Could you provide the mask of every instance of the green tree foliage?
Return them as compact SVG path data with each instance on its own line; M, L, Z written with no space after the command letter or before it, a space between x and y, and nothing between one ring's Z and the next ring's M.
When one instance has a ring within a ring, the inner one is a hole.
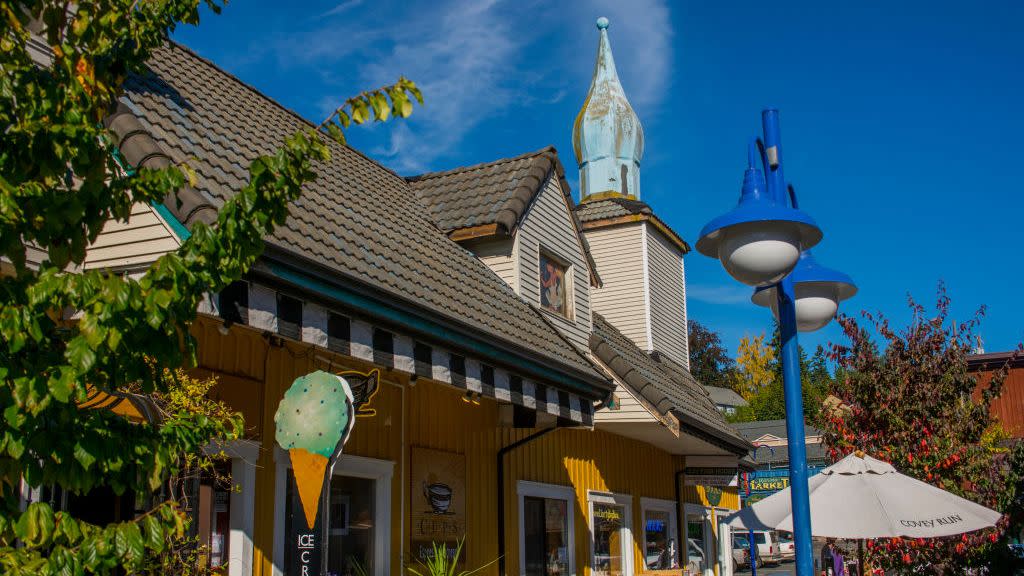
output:
M733 383L732 372L735 368L735 363L723 345L719 334L691 318L688 322L688 338L690 369L691 374L704 385L731 388Z
M161 202L191 178L187 166L124 171L115 159L114 138L101 126L129 74L141 72L151 54L179 24L198 24L200 0L99 0L74 2L26 1L0 3L0 254L4 271L0 286L0 574L132 573L183 537L187 518L171 501L159 501L133 521L104 526L92 525L40 502L19 511L19 481L35 486L56 485L79 495L103 485L118 493L151 494L210 440L235 434L234 423L178 409L158 423L133 424L105 410L78 410L89 386L112 394L169 392L164 370L193 362L195 345L188 329L203 294L217 291L241 276L261 253L264 238L286 219L288 203L298 197L304 184L315 178L315 164L329 159L329 137L340 142L349 123L408 116L420 93L408 79L349 99L317 129L311 127L288 137L274 154L251 161L249 182L221 207L215 225L196 224L178 251L162 257L138 280L100 271L79 271L86 249L108 220L127 220L133 202ZM53 53L52 65L38 66L28 52L31 29ZM26 245L42 248L48 257L37 269L26 264ZM219 12L219 2L208 0L202 3Z
M963 574L971 567L992 567L992 573L1004 573L994 567L1007 549L1005 538L1011 521L1019 526L1021 512L1016 490L1021 482L1021 464L1024 458L1020 443L1008 448L988 406L998 396L1007 375L1006 366L995 374L988 388L979 391L976 377L967 371L966 356L972 352L973 331L978 326L983 309L968 322L957 324L949 320L949 298L941 285L934 313L911 300L912 322L901 330L893 329L886 318L862 312L867 324L882 338L880 346L852 316L839 317L849 345L833 346L830 354L843 371L829 390L843 403L822 413L821 424L830 456L834 461L857 449L893 464L901 472L991 508L1018 515L1004 517L996 529L974 532L960 537L924 540L900 539L871 542L870 559L888 572L910 568L930 574Z
M764 333L754 337L748 334L741 338L736 359L736 369L733 373L733 389L748 401L756 395L760 390L773 382L774 378L773 368L776 355L775 350L765 343L766 337Z
M748 399L749 405L738 409L732 420L740 422L785 419L785 404L781 360L781 339L777 324L773 337L766 347L771 351L761 356L770 358L766 369L771 378ZM833 378L828 366L827 355L823 347L819 346L809 360L805 351L801 346L799 352L803 410L805 421L814 424L818 422L820 412Z

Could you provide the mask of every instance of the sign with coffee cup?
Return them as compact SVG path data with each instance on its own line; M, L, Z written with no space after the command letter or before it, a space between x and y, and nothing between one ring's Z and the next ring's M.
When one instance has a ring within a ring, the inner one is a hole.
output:
M413 555L425 561L434 553L433 543L445 543L451 552L466 532L466 499L465 478L466 472L465 455L423 448L413 447L411 453L411 478L412 527L411 545Z

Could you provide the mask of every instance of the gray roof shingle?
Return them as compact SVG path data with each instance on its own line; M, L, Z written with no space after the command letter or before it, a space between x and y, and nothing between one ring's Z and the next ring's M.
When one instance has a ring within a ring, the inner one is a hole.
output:
M613 194L609 196L600 195L584 199L575 209L576 215L585 230L636 220L642 220L651 222L671 241L679 246L685 255L691 249L683 238L655 214L649 205L640 200Z
M599 314L593 313L594 330L590 339L591 351L621 379L631 386L662 414L672 412L679 418L681 427L698 430L743 451L749 450L750 446L730 425L716 408L705 390L684 367L657 353L649 354L643 351Z
M516 226L532 199L539 191L555 166L554 147L546 148L518 156L440 172L428 173L408 178L411 187L429 208L436 224L445 232L489 224L499 224L501 234L509 234Z
M558 179L578 238L588 263L592 285L600 287L600 279L586 238L582 233L583 226L576 215L570 189L564 174L564 169L554 147L550 146L514 157L438 172L428 173L406 179L424 204L428 206L435 223L441 230L451 235L457 231L491 224L496 226L494 233L499 236L510 236L550 176Z
M649 205L642 201L621 197L610 197L601 199L587 200L579 204L576 209L577 215L583 223L625 216L644 214L652 216L653 212Z
M729 406L747 406L749 403L733 390L727 388L711 386L704 386L712 400L716 405Z
M611 386L593 365L487 267L444 235L432 222L406 180L349 147L330 142L331 160L315 167L318 177L290 207L290 219L265 240L271 248L309 261L337 276L341 281L361 283L384 293L390 301L401 302L484 336L504 350L530 350L549 368L599 390ZM248 164L259 155L271 154L288 135L311 126L308 122L181 45L172 43L154 53L148 74L129 78L123 100L164 152L175 162L187 162L198 175L195 189L218 207L248 181Z

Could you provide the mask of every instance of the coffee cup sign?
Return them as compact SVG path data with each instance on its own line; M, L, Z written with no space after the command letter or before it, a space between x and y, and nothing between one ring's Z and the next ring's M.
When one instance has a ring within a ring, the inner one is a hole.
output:
M438 482L429 484L423 481L423 493L435 514L449 514L448 510L451 504L452 496L452 488L446 484Z
M411 542L413 555L425 560L432 552L434 543L446 543L450 549L466 534L466 520L465 455L415 447L411 454L411 469L410 482L412 509Z

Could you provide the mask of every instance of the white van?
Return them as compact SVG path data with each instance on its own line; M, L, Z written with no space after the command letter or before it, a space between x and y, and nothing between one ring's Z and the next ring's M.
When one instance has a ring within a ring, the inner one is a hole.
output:
M769 565L777 565L782 563L782 554L779 535L776 531L754 531L754 537L758 552L760 562Z

